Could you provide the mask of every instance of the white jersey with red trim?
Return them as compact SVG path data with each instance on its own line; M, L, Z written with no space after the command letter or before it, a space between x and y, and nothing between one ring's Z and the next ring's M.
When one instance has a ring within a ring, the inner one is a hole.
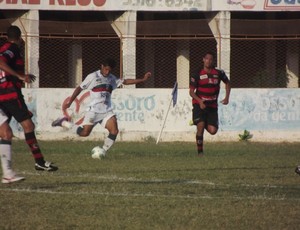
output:
M123 81L112 74L110 74L106 77L105 77L101 74L100 70L98 70L88 75L80 85L80 88L84 90L90 90L90 100L91 100L87 109L87 111L92 111L98 113L106 113L113 110L112 109L111 98L112 91L122 85Z

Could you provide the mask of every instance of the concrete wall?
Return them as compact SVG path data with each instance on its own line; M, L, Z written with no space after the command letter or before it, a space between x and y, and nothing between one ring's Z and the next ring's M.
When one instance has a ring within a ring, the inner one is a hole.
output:
M274 142L285 141L289 142L300 141L300 89L232 89L230 104L226 106L222 105L219 106L219 118L220 128L218 133L214 137L205 132L205 141L238 141L238 134L242 134L245 128L253 134L252 141L269 141ZM156 140L164 122L172 97L171 95L172 89L118 89L113 92L113 97L114 110L118 117L120 133L118 137L118 141L142 141L146 139L152 138ZM89 93L84 91L67 111L62 111L62 104L72 93L74 89L50 89L23 89L23 93L27 102L29 108L34 114L33 120L36 124L36 132L39 139L56 139L101 140L108 134L99 124L94 130L91 136L87 138L79 137L75 134L74 130L66 130L59 127L51 128L51 122L57 118L67 114L73 118L73 121L79 124L80 120L83 116L85 107L89 101ZM167 118L163 132L160 141L194 141L195 137L195 126L190 126L191 114L192 110L191 99L188 93L188 89L179 89L177 103L175 107L171 106ZM22 128L13 120L11 123L14 133L18 137L23 138ZM219 100L223 99L224 90L221 90Z

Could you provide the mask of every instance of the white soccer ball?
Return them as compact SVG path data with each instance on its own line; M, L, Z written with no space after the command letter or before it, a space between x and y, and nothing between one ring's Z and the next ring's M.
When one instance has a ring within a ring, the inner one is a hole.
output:
M106 153L106 151L102 148L98 146L95 147L91 150L92 158L96 159L100 159L104 157L105 157Z

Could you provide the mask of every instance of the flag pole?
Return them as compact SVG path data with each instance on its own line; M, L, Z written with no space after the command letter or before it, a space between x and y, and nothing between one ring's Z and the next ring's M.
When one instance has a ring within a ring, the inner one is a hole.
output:
M172 102L172 98L171 98L167 112L162 126L159 134L156 141L156 143L157 145L160 139L165 125L168 115L169 111L171 107Z
M176 81L173 88L172 93L172 97L170 101L169 105L164 121L159 134L157 138L156 144L158 144L159 141L161 137L163 130L165 126L166 121L168 116L168 114L170 110L172 102L173 102L173 108L176 105L177 101L178 89L178 85L177 81Z

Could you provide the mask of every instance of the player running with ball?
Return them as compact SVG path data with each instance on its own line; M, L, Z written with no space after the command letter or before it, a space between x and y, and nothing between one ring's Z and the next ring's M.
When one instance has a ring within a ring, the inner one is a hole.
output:
M218 97L220 89L220 84L222 80L225 84L225 98L220 102L226 106L229 102L229 97L231 88L230 86L230 82L224 71L214 68L213 63L213 53L207 52L203 59L203 69L200 69L195 75L190 78L190 88L189 93L192 98L193 110L192 117L193 115L193 124L197 126L196 141L198 153L198 156L203 156L203 137L205 128L212 135L216 134L218 130Z
M146 81L151 76L151 72L147 72L142 79L119 79L110 72L115 68L116 64L115 60L109 58L103 61L99 70L88 75L84 80L74 91L68 102L62 106L64 110L70 107L72 103L83 90L89 90L91 100L89 106L87 107L82 125L77 127L72 123L70 122L68 117L59 118L52 123L52 127L59 126L67 128L75 127L77 135L84 137L89 136L94 127L99 123L106 129L107 129L109 133L102 147L103 156L109 150L116 140L119 131L118 129L117 118L112 109L111 96L113 90L123 85L137 84ZM100 155L92 155L93 158L100 158Z

